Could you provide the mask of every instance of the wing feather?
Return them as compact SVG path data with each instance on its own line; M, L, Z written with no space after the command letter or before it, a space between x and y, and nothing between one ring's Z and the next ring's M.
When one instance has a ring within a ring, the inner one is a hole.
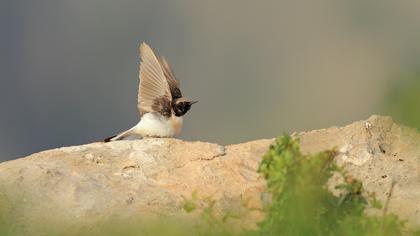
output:
M143 42L140 46L140 55L141 59L140 66L139 78L140 80L139 84L138 103L138 109L141 116L146 113L150 112L155 113L159 113L165 116L169 117L171 114L171 107L172 98L171 93L168 82L165 76L165 73L160 63L150 46Z
M172 69L167 61L164 57L161 57L159 60L160 63L162 68L163 68L164 74L169 86L172 98L174 100L182 97L182 94L180 90L180 85L176 78L174 73Z

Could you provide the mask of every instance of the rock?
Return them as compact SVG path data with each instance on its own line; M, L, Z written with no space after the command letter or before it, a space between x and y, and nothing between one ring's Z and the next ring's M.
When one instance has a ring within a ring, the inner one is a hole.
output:
M316 152L327 149L336 148L340 153L337 159L338 164L345 167L348 172L354 177L362 181L365 188L370 192L375 193L377 198L383 203L385 203L391 189L392 181L396 183L391 195L388 208L388 212L394 213L403 219L406 219L409 227L420 228L420 133L415 129L395 124L391 118L374 115L365 121L360 121L344 127L334 127L326 129L300 133L301 148L303 152Z
M264 187L264 182L255 171L261 157L266 151L272 140L262 140L224 147L216 144L200 142L188 142L175 139L148 139L133 141L121 141L106 143L94 143L86 145L60 148L42 152L23 158L0 164L0 187L3 191L3 197L10 200L8 203L12 208L21 210L15 216L17 222L21 222L26 233L43 230L36 228L46 222L55 222L72 228L96 223L114 216L125 217L146 217L163 214L172 215L187 215L182 206L196 192L199 200L211 199L217 201L216 211L223 211L233 206L240 206L244 204L261 209L260 196ZM256 211L249 214L249 221L263 216Z
M267 139L226 146L202 142L191 142L163 138L132 141L120 141L108 143L95 143L79 146L59 148L34 154L24 158L0 163L0 199L14 215L13 226L24 232L39 232L40 222L50 222L65 223L67 227L79 227L94 224L115 217L145 217L157 215L190 216L183 208L184 203L191 200L193 195L197 195L197 204L205 209L208 199L215 200L214 212L219 213L232 210L241 211L240 223L251 227L262 218L263 201L268 196L264 193L265 183L256 172L259 162L274 139ZM343 128L335 127L296 134L300 138L302 152L316 152L333 148L339 150L338 163L345 166L354 177L361 179L368 191L375 192L378 198L384 202L388 195L392 180L397 182L390 200L388 210L409 221L410 226L420 226L420 136L417 131L395 124L390 117L372 116L368 120L356 122ZM242 209L254 209L246 211Z

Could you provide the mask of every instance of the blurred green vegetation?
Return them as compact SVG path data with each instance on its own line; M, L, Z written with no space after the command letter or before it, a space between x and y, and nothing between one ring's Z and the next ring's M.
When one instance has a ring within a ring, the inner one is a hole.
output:
M260 223L261 235L402 235L404 228L404 222L400 220L394 215L387 215L383 217L367 216L364 211L368 205L377 208L381 208L381 204L376 200L374 194L365 191L361 182L347 174L345 170L337 166L334 161L335 150L326 151L311 155L305 155L300 152L298 141L293 139L287 134L278 139L263 158L259 170L264 176L267 182L268 190L272 195L272 203L266 214L266 219ZM335 187L340 194L333 194L327 187L327 183L333 174L338 174L344 182Z
M190 199L185 200L183 208L187 214L199 213L198 217L188 218L161 217L158 221L149 221L142 219L112 219L100 224L83 228L55 225L54 229L45 221L45 235L141 235L153 236L158 235L201 235L205 236L222 235L241 235L246 236L275 235L394 235L420 235L420 232L412 232L405 227L405 223L396 216L385 212L380 216L365 215L365 208L370 207L381 209L381 204L375 199L375 195L366 191L360 181L351 177L344 169L337 166L334 161L336 152L332 150L307 155L300 152L298 140L286 135L282 135L263 157L258 170L267 182L267 189L272 198L265 209L265 217L263 221L258 223L258 227L252 230L234 226L229 219L241 220L241 214L233 214L233 210L222 215L214 213L215 201L210 198L200 199L199 193L193 192ZM10 215L0 213L0 235L22 235L22 231L10 228L11 223L19 225ZM333 193L327 181L335 174L342 179L341 184L336 185ZM10 212L6 201L0 201L1 213Z
M420 129L420 70L409 75L401 75L390 84L387 95L385 98L383 105L383 110L394 119L398 122L406 125Z

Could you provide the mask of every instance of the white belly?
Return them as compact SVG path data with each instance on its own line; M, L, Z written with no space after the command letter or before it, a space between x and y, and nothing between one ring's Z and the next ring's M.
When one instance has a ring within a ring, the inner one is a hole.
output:
M143 115L139 123L135 127L135 132L142 136L157 137L173 137L179 134L182 128L183 121L183 117L172 116L168 118L158 114L147 113Z

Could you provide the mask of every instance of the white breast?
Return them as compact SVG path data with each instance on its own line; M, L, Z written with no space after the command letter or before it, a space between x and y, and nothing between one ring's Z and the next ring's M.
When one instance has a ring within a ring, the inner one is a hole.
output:
M143 115L140 121L135 128L135 132L142 136L159 137L173 137L179 134L182 128L183 121L183 117L172 116L168 118L158 114L147 113Z

